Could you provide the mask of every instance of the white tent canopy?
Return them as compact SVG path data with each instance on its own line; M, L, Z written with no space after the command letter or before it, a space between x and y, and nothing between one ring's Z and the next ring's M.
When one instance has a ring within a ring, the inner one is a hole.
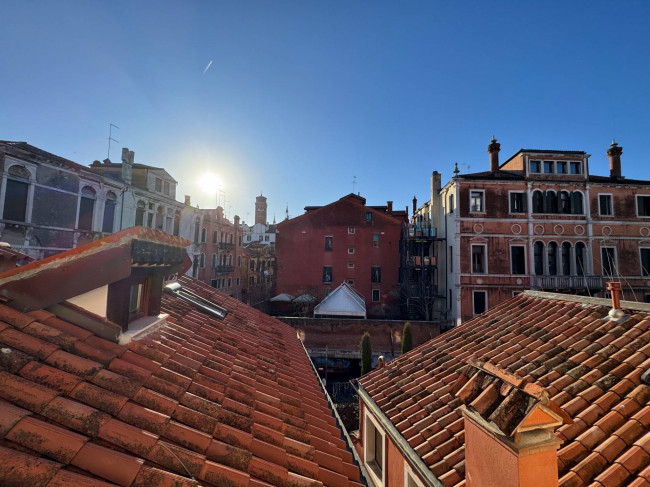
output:
M270 299L271 302L291 302L294 298L294 297L288 294L284 293L282 293Z
M320 303L314 308L314 316L330 316L366 317L365 300L344 281L340 286L335 289Z

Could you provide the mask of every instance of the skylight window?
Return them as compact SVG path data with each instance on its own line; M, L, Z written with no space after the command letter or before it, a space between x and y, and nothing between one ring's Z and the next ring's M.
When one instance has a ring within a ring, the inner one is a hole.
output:
M222 320L227 316L227 310L196 294L186 289L183 289L181 285L177 281L169 284L165 285L164 290L165 293L172 295L186 302L195 306L203 312Z

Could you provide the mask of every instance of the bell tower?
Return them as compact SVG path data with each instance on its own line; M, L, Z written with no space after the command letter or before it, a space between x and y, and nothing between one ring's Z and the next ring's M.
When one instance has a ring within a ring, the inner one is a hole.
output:
M267 198L261 195L256 197L255 210L255 224L261 223L262 225L266 225L267 221Z

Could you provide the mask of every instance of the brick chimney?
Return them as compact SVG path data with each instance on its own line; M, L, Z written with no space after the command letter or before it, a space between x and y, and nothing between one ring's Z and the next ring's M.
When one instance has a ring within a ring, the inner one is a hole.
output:
M391 215L393 211L393 201L387 201L387 214Z
M620 157L623 151L621 146L620 148L614 139L607 152L609 158L610 168L610 177L615 178L621 178L621 162Z
M562 442L554 434L556 427L573 422L560 408L551 401L546 390L534 384L524 384L525 380L489 364L472 358L454 386L457 396L463 403L461 410L464 417L466 487L510 486L515 487L558 487L558 467L557 450Z
M191 196L189 195L185 195L184 198L184 204L188 206L191 205Z
M413 215L415 215L417 208L417 199L415 195L414 194L413 201Z
M490 155L490 172L495 173L499 170L499 157L498 155L500 151L500 143L498 143L496 139L493 135L493 138L488 146L488 151Z

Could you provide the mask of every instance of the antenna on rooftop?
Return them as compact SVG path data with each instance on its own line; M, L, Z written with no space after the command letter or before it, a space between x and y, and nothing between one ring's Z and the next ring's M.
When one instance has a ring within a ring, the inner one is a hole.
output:
M353 189L352 193L354 194L356 190L356 180L357 178L355 174L353 177L352 186L353 184Z
M112 123L110 123L109 126L108 148L107 155L107 159L111 160L110 159L110 151L111 141L113 141L117 143L119 143L119 141L113 138L112 137L112 128L114 127L118 129L119 129L119 127Z

